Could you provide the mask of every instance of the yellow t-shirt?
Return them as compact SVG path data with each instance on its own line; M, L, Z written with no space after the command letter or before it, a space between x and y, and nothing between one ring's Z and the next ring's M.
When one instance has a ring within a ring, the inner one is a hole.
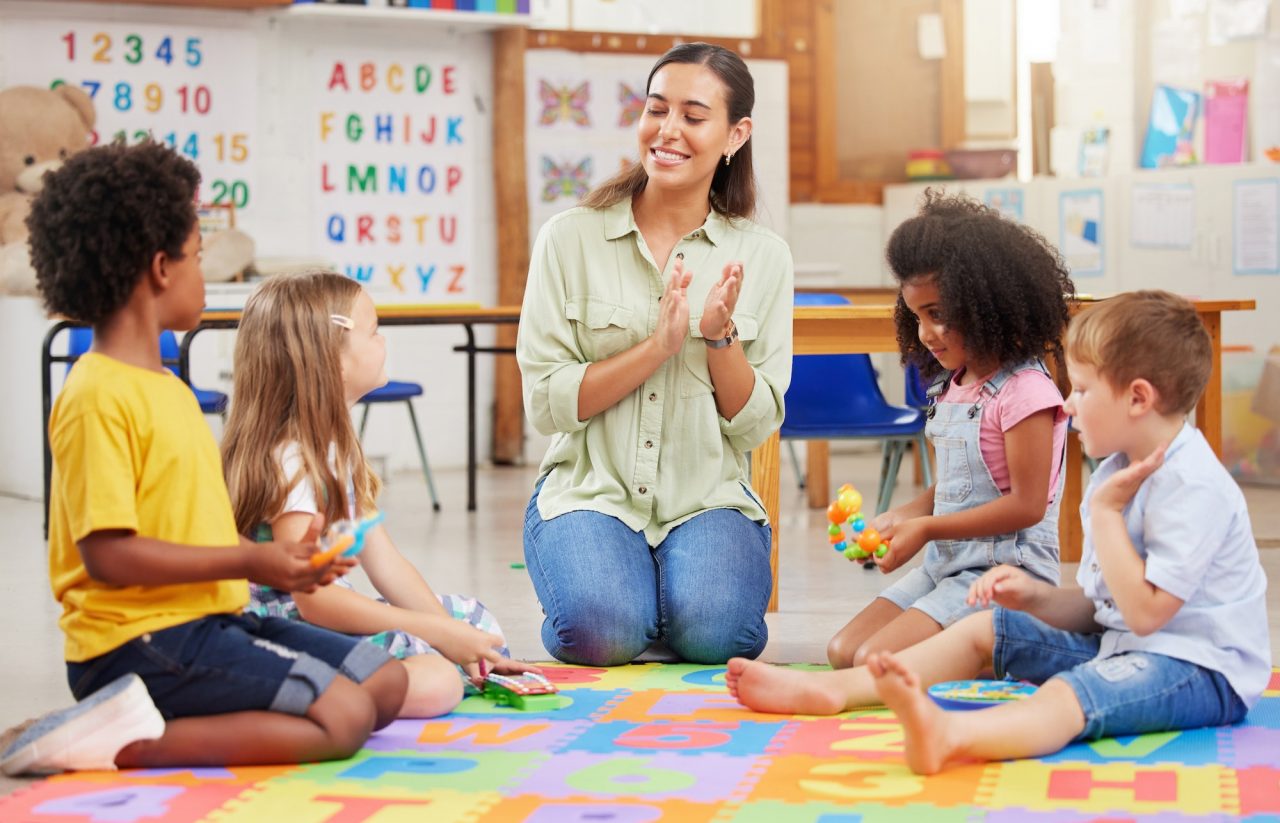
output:
M78 663L105 653L149 631L175 626L210 614L239 612L248 602L247 580L230 580L157 586L116 586L91 579L87 573L76 543L95 531L120 529L183 546L235 546L239 542L218 449L191 390L176 376L132 366L100 354L88 353L76 363L53 407L49 425L53 464L50 504L49 562L52 591L64 610L59 623L66 635L65 658Z

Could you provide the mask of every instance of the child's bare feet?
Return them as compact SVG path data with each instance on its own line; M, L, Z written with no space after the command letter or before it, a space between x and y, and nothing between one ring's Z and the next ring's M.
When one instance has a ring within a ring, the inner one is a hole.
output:
M871 654L866 664L874 679L876 691L884 702L897 716L904 728L906 761L916 774L934 774L942 770L956 754L956 747L949 738L950 723L947 714L930 699L921 688L920 679L890 652Z
M837 683L829 678L832 673L792 670L742 658L732 658L727 663L726 683L729 693L745 706L755 711L784 714L832 715L845 710L845 702Z

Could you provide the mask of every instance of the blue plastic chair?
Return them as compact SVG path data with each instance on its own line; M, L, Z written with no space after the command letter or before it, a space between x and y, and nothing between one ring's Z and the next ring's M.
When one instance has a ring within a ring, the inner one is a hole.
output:
M217 414L225 419L228 403L228 395L220 391L202 389L190 386L204 414ZM174 364L178 361L180 354L180 347L175 334L169 330L163 330L160 339L161 357L166 363L166 367L177 376L178 370ZM70 336L67 355L77 357L89 351L92 345L93 333L91 328L83 327L69 328Z
M412 402L412 398L423 395L423 386L414 382L390 381L385 385L373 390L362 397L359 402L364 408L359 427L359 437L363 441L370 409L373 404L403 402L408 410L419 453L421 464L431 497L433 510L438 512L441 508L436 488L429 464L425 447Z
M785 417L779 435L785 440L879 439L883 441L881 468L876 513L889 509L903 455L911 443L916 443L922 455L928 455L924 432L926 417L923 409L889 404L882 395L869 354L839 354L835 355L803 355L794 357L791 383L785 396ZM839 294L796 293L796 306L847 305L849 301ZM788 444L799 484L803 487L793 442ZM925 485L932 485L932 468L926 458L923 462Z

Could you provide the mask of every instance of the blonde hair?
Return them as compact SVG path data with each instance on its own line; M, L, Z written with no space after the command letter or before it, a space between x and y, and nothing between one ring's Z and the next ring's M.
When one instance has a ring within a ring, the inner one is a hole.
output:
M1072 361L1093 367L1115 390L1123 390L1135 379L1145 379L1157 390L1156 410L1163 414L1186 414L1194 408L1208 382L1212 366L1212 345L1208 334L1193 305L1183 297L1159 289L1123 293L1082 311L1070 323L1066 341L1066 354Z
M270 278L250 295L242 314L234 354L234 394L222 446L225 475L239 532L251 536L259 525L279 517L289 492L305 478L310 483L327 523L348 517L352 502L357 513L373 510L380 483L366 461L345 400L341 360L347 330L331 320L331 314L350 316L362 286L335 272L321 271ZM298 475L286 478L279 462L281 447L290 442L298 443L302 468ZM335 475L335 467L351 471L351 478ZM348 501L348 478L356 500Z

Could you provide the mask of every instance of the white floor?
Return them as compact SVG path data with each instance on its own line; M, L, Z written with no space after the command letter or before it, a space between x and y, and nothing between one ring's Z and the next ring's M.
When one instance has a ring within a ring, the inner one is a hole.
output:
M445 510L433 514L420 474L397 474L387 485L382 502L392 535L403 552L418 565L436 591L466 593L479 597L499 616L515 657L533 660L549 659L540 641L541 612L522 563L521 529L523 514L534 478L534 468L483 469L478 484L479 513L465 513L465 475L461 470L436 472ZM59 611L49 592L39 502L0 497L0 521L10 536L0 586L0 658L8 675L0 686L0 729L70 702L62 656L62 638L57 626ZM771 638L762 659L777 662L825 662L825 645L830 636L891 579L848 562L827 548L824 511L807 509L788 467L784 465L782 496L780 611L768 617ZM1270 580L1280 581L1280 489L1246 488L1255 529ZM832 455L832 485L850 481L871 497L877 480L878 454L864 450ZM1280 661L1280 585L1273 583L1268 594L1273 654ZM0 795L26 784L0 778ZM898 502L913 493L905 478L896 492ZM1074 579L1074 566L1063 568L1063 580Z

